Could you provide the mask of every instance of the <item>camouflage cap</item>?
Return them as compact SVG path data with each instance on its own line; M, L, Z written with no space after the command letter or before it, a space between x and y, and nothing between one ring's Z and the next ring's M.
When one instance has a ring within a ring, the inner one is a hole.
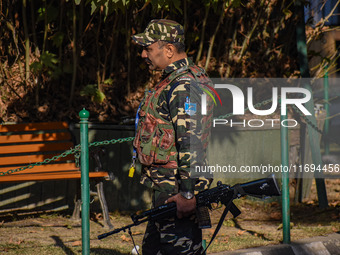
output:
M176 22L171 20L163 19L156 19L151 21L150 21L146 28L144 32L136 35L132 36L132 39L138 44L142 46L146 46L150 45L159 40L164 41L171 43L178 42L184 42L184 31L183 26Z

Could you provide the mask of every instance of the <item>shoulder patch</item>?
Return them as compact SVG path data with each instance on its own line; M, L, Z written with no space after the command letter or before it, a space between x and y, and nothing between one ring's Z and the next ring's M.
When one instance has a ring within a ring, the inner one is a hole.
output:
M186 97L186 101L184 107L186 115L187 114L191 116L195 114L197 110L197 106L196 103L192 103L190 102L190 98L188 97Z

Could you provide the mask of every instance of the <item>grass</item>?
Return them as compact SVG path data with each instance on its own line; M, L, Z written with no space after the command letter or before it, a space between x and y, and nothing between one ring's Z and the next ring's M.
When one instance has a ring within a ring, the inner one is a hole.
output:
M67 254L81 254L81 227L80 222L73 222L68 215L55 214L17 216L0 218L0 254L25 254L29 255L44 254L52 255ZM280 202L264 202L256 200L240 199L234 202L243 213L235 219L228 215L219 233L207 252L209 253L234 250L281 243L283 231L280 226L282 219ZM330 207L326 209L319 209L317 205L315 186L309 199L302 204L291 205L291 240L294 241L309 237L326 235L340 231L340 202L339 191L340 179L328 180L326 184ZM96 239L98 235L108 231L102 227L101 219L97 222L93 216L90 225L90 253L97 255L114 254L118 255L129 254L133 247L132 241L129 235L123 232L113 235L101 240ZM223 211L223 207L211 213L213 228L203 230L203 237L208 243ZM115 212L111 214L112 223L117 228L130 224L131 220L128 215ZM146 224L144 223L132 229L136 244L141 245Z

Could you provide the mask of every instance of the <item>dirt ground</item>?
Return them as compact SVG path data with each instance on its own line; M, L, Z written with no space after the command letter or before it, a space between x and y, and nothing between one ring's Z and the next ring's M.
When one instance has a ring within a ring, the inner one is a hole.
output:
M52 213L19 215L8 214L0 217L0 254L81 254L81 223L72 221L69 215ZM208 253L246 248L278 243L282 242L281 206L279 202L266 202L242 198L236 201L236 204L243 213L235 219L228 215L217 237L209 249ZM311 199L302 204L295 205L291 202L291 241L308 237L324 235L340 231L340 179L326 180L329 204L328 209L318 209L315 188L314 186ZM108 231L103 227L100 214L91 214L90 231L90 239L91 254L130 254L133 247L132 239L127 233L121 232L101 240L96 239L98 235ZM205 240L209 241L213 233L217 223L223 211L223 207L211 212L213 227L202 232ZM110 215L115 228L132 223L128 214L115 212ZM136 244L141 246L144 231L146 224L142 224L132 229L133 238Z

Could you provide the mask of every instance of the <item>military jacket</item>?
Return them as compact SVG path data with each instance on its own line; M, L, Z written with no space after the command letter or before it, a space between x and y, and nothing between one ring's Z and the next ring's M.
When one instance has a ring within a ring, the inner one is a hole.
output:
M206 188L210 185L211 179L206 177L192 177L190 170L192 170L194 165L206 165L206 150L210 132L210 127L212 116L212 108L213 104L208 100L208 113L205 117L201 115L201 96L203 92L201 81L212 85L210 80L202 69L194 65L191 59L187 58L175 62L165 68L160 81L153 90L147 92L140 106L139 121L134 145L139 153L139 159L142 164L141 183L156 190L170 194L175 194L181 191L197 192ZM152 144L151 139L163 139L159 146ZM156 121L160 131L155 131L152 126Z

